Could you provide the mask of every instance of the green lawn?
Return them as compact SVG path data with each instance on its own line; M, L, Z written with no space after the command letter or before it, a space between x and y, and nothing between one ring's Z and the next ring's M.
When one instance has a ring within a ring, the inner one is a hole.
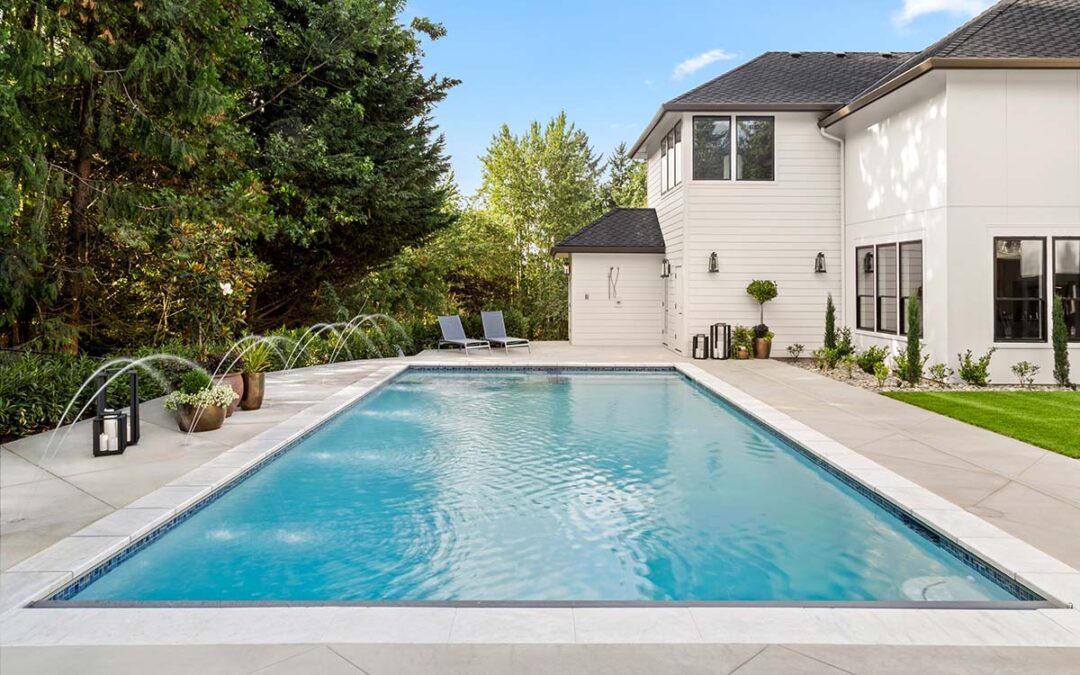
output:
M986 391L982 392L885 392L886 396L1032 444L1071 457L1080 458L1080 391Z

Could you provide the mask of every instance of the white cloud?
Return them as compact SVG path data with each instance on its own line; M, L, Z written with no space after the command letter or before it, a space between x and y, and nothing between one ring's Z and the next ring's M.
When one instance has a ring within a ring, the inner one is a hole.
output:
M893 14L893 23L898 26L905 26L924 15L943 12L956 16L970 17L982 11L992 4L994 0L903 0L903 8Z
M672 78L678 80L701 69L708 65L717 61L734 59L736 55L728 52L722 49L713 49L687 59L677 65L673 71Z

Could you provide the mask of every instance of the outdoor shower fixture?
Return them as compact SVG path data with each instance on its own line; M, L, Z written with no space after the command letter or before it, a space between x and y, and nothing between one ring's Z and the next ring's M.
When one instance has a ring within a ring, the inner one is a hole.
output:
M617 286L620 273L620 268L616 266L609 267L608 278L608 299L618 299L618 294Z
M817 273L826 273L826 263L825 254L822 252L818 252L815 259L814 272Z
M107 404L107 383L111 378L120 373L120 369L108 369L98 374L95 378L96 395L95 402L96 413L92 423L93 443L93 456L119 455L123 453L128 445L138 444L140 434L138 378L138 372L134 369L128 370L129 402L129 413L109 408Z

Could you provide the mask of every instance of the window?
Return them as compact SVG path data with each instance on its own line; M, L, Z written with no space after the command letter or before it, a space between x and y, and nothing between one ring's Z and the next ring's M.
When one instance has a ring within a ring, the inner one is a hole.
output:
M855 252L856 266L856 328L871 331L875 330L874 260L873 247L868 246L856 248Z
M741 117L737 117L737 179L748 181L772 181L774 177L774 119L770 117Z
M1063 305L1067 337L1068 341L1080 341L1080 237L1074 238L1054 238L1054 294L1063 298Z
M921 241L899 243L899 252L900 307L899 328L901 334L907 334L907 326L908 318L907 309L912 297L918 298L920 305L920 336L925 320L925 307L923 303L923 278L922 245Z
M682 157L681 122L678 122L661 141L661 191L665 192L681 183L681 161Z
M731 118L726 116L694 116L693 121L693 141L692 156L694 180L731 180Z
M994 238L994 287L995 341L1045 341L1045 239Z
M898 288L897 248L896 243L876 246L876 258L877 322L877 332L897 334L898 312L897 296Z

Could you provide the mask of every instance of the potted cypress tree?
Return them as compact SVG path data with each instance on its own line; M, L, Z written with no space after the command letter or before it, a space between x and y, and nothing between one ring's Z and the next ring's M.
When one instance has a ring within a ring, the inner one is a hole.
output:
M764 322L763 313L764 304L776 298L778 293L777 283L770 280L753 280L747 287L746 291L754 300L758 302L760 307L759 322L753 329L754 336L753 341L753 347L755 358L769 358L771 351L771 343L774 335Z

